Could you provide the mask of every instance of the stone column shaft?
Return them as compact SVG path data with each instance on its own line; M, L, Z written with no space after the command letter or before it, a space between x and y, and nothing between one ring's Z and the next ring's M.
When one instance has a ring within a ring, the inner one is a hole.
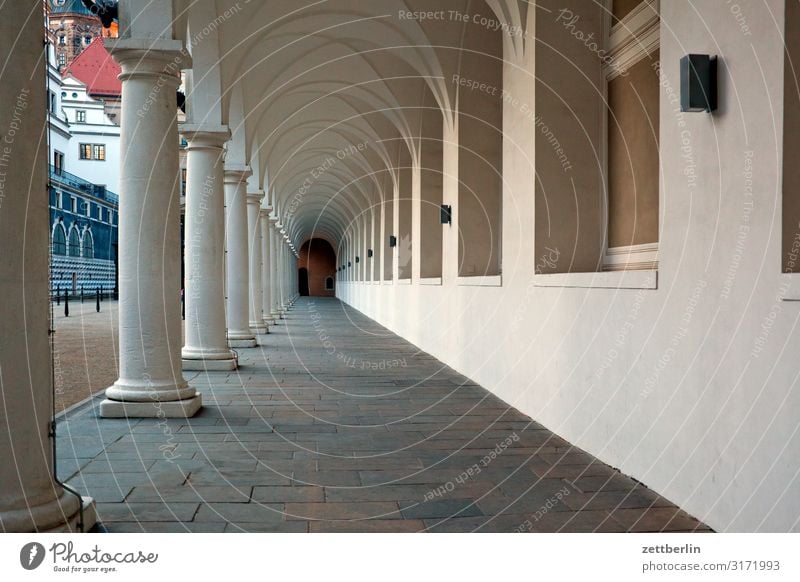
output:
M0 3L0 54L4 55L5 65L0 70L0 209L0 326L0 384L2 391L0 416L0 532L75 531L82 499L67 492L54 481L50 423L53 404L52 399L51 364L48 334L49 325L48 268L49 213L47 203L47 147L41 138L46 130L45 75L42 40L41 4ZM16 566L9 564L5 570L9 578L22 577L11 573ZM87 528L93 525L93 512L87 507Z
M182 352L184 370L236 370L236 359L229 347L226 332L224 276L224 233L223 145L231 135L226 127L184 125L181 130L187 141L187 173L185 229L185 343Z
M179 204L177 110L174 94L179 82L180 69L188 59L179 41L163 39L144 42L140 39L120 39L107 41L112 54L122 69L121 153L119 219L119 379L106 392L107 399L99 406L102 417L184 417L194 415L201 406L201 398L182 376L180 365L181 319L180 292L180 227Z
M250 278L250 290L249 311L250 327L262 334L268 333L268 328L263 319L261 312L263 301L262 273L261 272L263 259L262 254L261 209L261 204L264 197L264 192L248 193L248 221L249 243L251 254L249 266Z
M275 322L272 315L270 263L270 232L269 213L272 208L262 208L260 211L260 224L262 256L261 272L262 284L262 304L261 311L263 319L266 325L274 325Z
M277 320L282 318L282 314L280 302L280 278L278 221L273 216L270 220L270 279L272 306L272 310L271 314L273 319Z
M249 235L249 214L246 178L252 173L248 167L225 167L225 185L226 221L225 229L226 243L227 317L229 346L236 348L255 347L257 344L254 333L261 329L251 329L249 313L249 298L251 289Z

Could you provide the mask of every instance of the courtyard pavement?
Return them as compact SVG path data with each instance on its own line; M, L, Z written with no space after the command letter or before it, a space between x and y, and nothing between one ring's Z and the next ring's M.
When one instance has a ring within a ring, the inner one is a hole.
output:
M96 501L100 522L94 531L123 532L515 532L709 531L707 527L649 489L576 448L477 385L358 312L335 299L303 298L270 334L261 336L259 348L239 350L240 369L234 372L186 373L186 377L203 393L204 408L194 419L110 420L97 418L101 393L62 415L58 423L57 462L59 477Z

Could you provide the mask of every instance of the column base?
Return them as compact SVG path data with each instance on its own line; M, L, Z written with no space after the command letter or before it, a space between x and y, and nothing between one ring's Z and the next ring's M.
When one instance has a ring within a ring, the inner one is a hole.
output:
M97 523L97 518L96 505L94 499L90 497L82 496L83 526L82 532L87 534ZM81 531L80 512L71 519L69 523L61 527L52 529L41 533L57 533L76 532Z
M185 371L231 371L236 370L238 366L236 358L226 359L190 359L182 358L182 369Z
M257 339L231 339L228 341L230 348L252 348L257 347Z
M250 327L252 331L256 334L260 334L261 335L269 333L268 327L265 323L261 322L257 322L253 321L255 322L250 322Z
M275 325L275 320L271 318L265 318L264 321L264 323L267 328L270 326Z
M13 511L0 512L0 527L4 532L13 533L72 533L81 531L81 507L83 511L83 532L87 532L97 523L97 517L95 503L91 497L82 497L79 503L75 495L63 489L60 497L42 505L27 507Z
M96 505L94 499L90 497L83 496L82 499L83 522L81 531L81 517L79 512L74 515L65 523L59 526L49 529L40 531L39 533L74 533L79 532L88 533L97 523L97 518Z
M183 400L160 402L155 401L147 402L125 402L107 399L100 403L100 417L105 418L189 418L195 415L202 407L202 394L197 394L192 398Z
M232 371L237 369L237 357L235 353L229 349L211 348L198 348L187 346L182 349L182 369L185 371Z

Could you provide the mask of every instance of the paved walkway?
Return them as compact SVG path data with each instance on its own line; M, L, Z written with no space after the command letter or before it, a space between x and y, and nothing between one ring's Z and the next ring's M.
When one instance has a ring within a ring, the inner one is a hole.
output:
M107 299L101 303L101 312L96 312L95 297L87 297L82 305L79 299L71 299L69 305L70 317L64 317L64 303L52 304L53 324L53 360L56 410L60 412L92 395L105 390L118 378L118 333L117 302Z
M664 499L576 448L470 381L336 299L301 299L283 323L261 339L262 347L240 351L240 369L233 373L196 373L187 377L204 393L205 409L191 420L104 420L97 417L98 396L72 411L59 423L58 466L60 477L97 500L101 531L305 532L342 531L546 531L550 532L687 531L708 529Z

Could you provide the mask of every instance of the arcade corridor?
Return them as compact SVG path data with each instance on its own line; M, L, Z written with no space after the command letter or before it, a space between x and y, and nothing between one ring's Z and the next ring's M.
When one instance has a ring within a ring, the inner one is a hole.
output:
M68 483L96 499L100 531L299 531L605 531L687 531L708 529L659 496L579 450L443 364L336 299L302 297L282 323L260 338L261 347L241 350L238 371L197 373L190 379L201 391L206 405L196 417L183 420L98 419L99 396L70 413L59 423L59 473Z

